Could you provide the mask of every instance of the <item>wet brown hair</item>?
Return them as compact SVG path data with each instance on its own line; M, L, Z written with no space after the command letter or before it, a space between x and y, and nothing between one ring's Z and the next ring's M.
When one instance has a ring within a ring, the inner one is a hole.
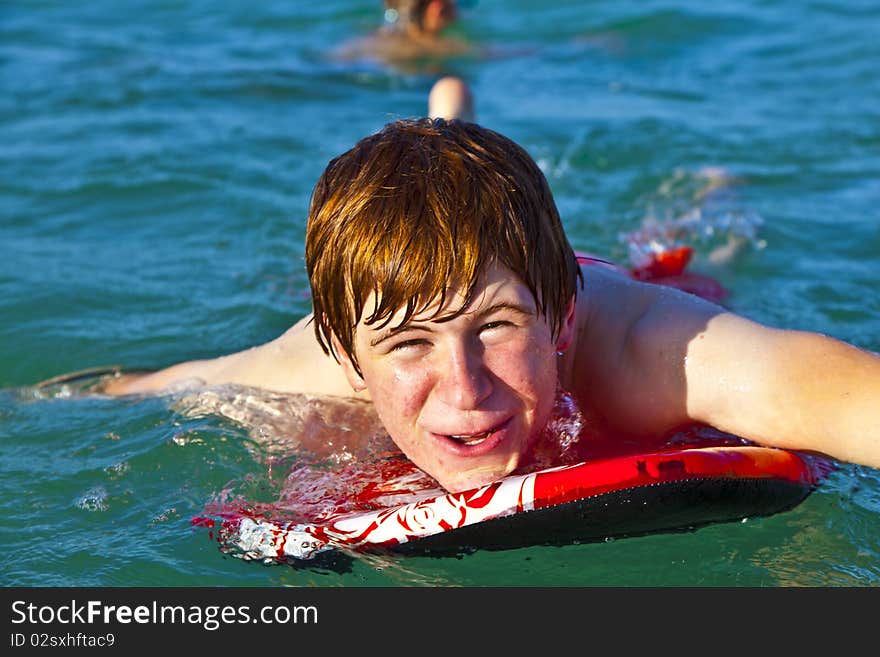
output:
M396 120L328 163L312 194L306 236L306 262L312 293L316 337L324 350L338 359L330 339L333 335L357 368L353 339L358 321L385 326L399 309L404 309L403 324L436 302L447 320L466 310L482 273L493 262L512 270L532 292L540 315L546 316L554 336L558 335L581 274L544 175L524 149L498 133L472 123L436 119ZM444 308L445 299L456 289L465 292L464 306L452 312ZM376 307L364 309L371 292L376 294Z

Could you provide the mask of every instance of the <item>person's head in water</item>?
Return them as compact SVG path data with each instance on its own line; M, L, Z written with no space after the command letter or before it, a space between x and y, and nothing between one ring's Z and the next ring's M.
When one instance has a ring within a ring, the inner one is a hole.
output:
M475 121L475 113L473 95L468 85L460 78L453 76L447 76L438 80L431 88L428 99L428 117L433 118L441 118L449 120L458 119L471 122Z
M455 0L384 0L386 22L405 32L414 35L433 35L440 32L456 20L458 13Z
M306 260L312 293L316 334L321 346L339 360L354 390L368 390L387 431L409 458L451 490L489 482L514 470L549 417L556 391L556 354L570 343L579 270L546 180L536 163L521 147L494 131L467 122L424 119L391 123L330 162L313 192L306 235Z

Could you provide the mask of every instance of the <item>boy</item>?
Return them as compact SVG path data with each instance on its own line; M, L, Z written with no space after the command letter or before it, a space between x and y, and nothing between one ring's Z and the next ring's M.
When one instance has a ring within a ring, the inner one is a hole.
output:
M358 397L371 401L381 422L405 455L450 491L463 490L501 478L527 463L537 437L549 418L559 387L569 392L595 423L621 437L656 437L689 423L704 423L765 445L820 452L838 459L880 467L880 357L819 334L779 330L757 324L692 295L661 286L636 282L599 263L580 265L566 237L545 177L529 155L509 139L470 122L425 119L394 122L329 163L313 192L307 227L305 254L315 312L270 343L218 359L183 363L151 374L122 376L106 387L109 394L151 393L189 385L240 384L282 392Z

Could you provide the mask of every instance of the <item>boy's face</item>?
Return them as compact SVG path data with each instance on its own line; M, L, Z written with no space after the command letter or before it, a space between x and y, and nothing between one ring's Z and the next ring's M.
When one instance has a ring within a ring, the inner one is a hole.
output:
M400 313L384 328L358 323L354 343L362 378L343 356L342 364L351 385L356 389L366 388L386 429L405 455L448 490L457 491L489 483L514 471L522 462L536 436L545 425L553 407L557 383L557 350L566 348L573 332L573 304L558 338L554 340L548 322L537 314L535 302L526 286L508 269L492 265L483 275L469 307L453 320L441 322L431 319L438 309L436 305L398 329ZM459 308L464 299L458 294L449 299L441 314ZM366 308L372 308L373 300L368 300Z

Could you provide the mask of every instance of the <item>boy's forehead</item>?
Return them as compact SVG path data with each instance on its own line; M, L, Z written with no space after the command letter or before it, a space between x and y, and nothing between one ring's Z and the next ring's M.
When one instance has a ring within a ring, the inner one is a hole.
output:
M437 321L449 316L475 314L495 305L514 305L535 312L535 301L529 289L521 279L512 270L497 264L491 264L483 273L478 280L472 299L467 303L467 291L458 287L451 287L443 300L436 298L414 314L409 321L414 322ZM406 317L406 306L399 307L388 319L369 324L364 319L370 317L381 302L381 292L371 292L364 305L364 311L358 321L359 326L372 330L380 330L387 327L400 325ZM421 300L411 299L418 305Z

